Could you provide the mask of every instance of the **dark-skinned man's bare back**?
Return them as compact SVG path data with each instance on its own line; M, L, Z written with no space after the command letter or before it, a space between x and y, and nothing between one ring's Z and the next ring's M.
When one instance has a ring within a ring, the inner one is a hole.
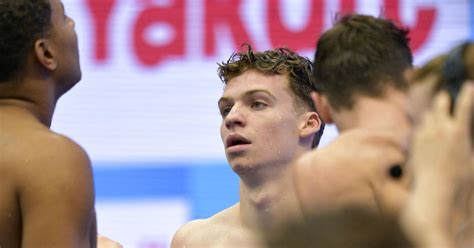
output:
M57 134L49 129L56 104L59 98L81 80L77 39L74 21L68 17L60 0L0 0L0 78L0 248L19 247L45 247L50 248L61 247L96 247L96 223L94 205L94 190L91 166L88 156L80 146L65 136Z
M81 147L66 137L52 132L29 113L20 107L10 106L0 103L0 222L0 247L74 247L78 244L83 244L95 236L91 231L95 231L94 195L92 176L89 159Z

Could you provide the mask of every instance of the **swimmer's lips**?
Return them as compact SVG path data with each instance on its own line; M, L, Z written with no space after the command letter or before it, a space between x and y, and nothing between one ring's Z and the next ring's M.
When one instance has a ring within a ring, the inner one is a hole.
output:
M246 148L247 144L248 145L252 143L246 139L242 136L237 134L232 134L228 136L226 140L226 150L229 152L237 152L241 151Z

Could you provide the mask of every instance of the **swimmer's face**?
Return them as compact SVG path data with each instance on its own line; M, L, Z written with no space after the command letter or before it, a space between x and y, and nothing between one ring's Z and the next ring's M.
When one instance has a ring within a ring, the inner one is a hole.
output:
M289 89L286 77L282 75L266 75L250 69L239 76L232 79L228 82L218 103L219 109L222 116L222 121L220 131L227 158L235 172L266 164L275 165L289 162L294 158L299 141L299 125L301 121L300 116L294 107L294 101Z

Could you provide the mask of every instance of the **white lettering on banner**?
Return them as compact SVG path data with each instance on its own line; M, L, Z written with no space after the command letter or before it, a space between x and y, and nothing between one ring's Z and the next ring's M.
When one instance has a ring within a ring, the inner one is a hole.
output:
M283 14L285 10L281 0L267 0L263 9L265 13L259 13L261 20L265 25L263 33L253 34L245 21L247 12L242 11L245 4L251 3L243 0L201 0L202 8L201 15L202 27L200 31L202 42L202 52L205 57L212 57L216 55L216 47L220 39L216 31L222 27L226 28L233 42L232 46L237 50L242 43L247 43L259 49L260 43L258 41L262 35L269 41L271 47L286 46L297 51L314 49L315 42L326 25L324 18L326 6L330 0L310 0L306 1L309 12L303 26L296 30L288 27ZM160 4L156 3L151 0L134 0L138 10L131 24L132 30L131 36L132 51L142 65L152 67L157 66L170 58L180 58L186 55L186 42L190 42L197 37L188 37L185 27L193 22L187 14L187 7L191 5L190 0L170 0ZM91 41L93 50L93 61L100 63L112 59L112 55L109 50L115 40L109 39L111 35L110 27L113 14L117 9L119 0L82 0L92 19L94 37ZM415 22L408 26L401 18L401 0L380 0L380 5L386 17L392 19L400 25L411 29L411 46L415 53L426 44L438 17L438 10L436 5L411 6ZM172 37L163 42L154 42L147 34L147 30L157 24L166 24L167 28L172 30ZM338 12L343 13L356 12L358 5L356 0L340 0Z

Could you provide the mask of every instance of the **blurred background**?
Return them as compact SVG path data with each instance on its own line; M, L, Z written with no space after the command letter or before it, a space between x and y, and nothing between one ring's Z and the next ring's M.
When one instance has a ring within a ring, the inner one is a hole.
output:
M474 0L63 0L68 15L75 19L79 40L83 80L59 101L51 129L70 136L87 150L92 160L95 176L99 232L121 242L125 247L150 248L168 247L174 233L183 223L196 218L207 218L238 201L238 180L227 164L219 134L220 117L216 102L224 89L216 73L217 63L224 61L245 42L252 45L255 50L264 50L285 45L312 59L316 40L322 32L330 26L336 13L354 12L385 16L412 30L411 41L416 66L465 39L474 38ZM321 145L327 144L337 133L333 127L328 127Z

